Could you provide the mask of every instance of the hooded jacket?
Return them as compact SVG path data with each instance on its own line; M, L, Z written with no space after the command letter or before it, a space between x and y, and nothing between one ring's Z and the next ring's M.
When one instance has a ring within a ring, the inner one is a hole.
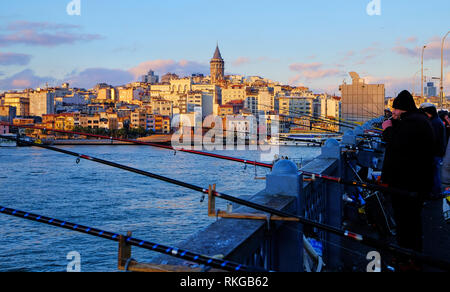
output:
M401 115L400 120L394 120L393 126L386 129L383 133L383 140L387 142L384 162L382 172L382 181L392 187L395 187L423 194L424 196L431 192L433 181L433 162L435 142L435 137L433 129L427 116L423 113L416 109L413 109Z

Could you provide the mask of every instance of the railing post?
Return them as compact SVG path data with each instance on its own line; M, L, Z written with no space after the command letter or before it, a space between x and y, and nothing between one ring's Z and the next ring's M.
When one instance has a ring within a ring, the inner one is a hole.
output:
M342 225L343 206L342 201L343 188L339 184L332 182L326 182L325 193L326 203L325 224L341 229ZM325 234L326 241L324 247L324 258L328 269L332 271L338 270L341 264L341 237L330 233ZM321 158L336 159L338 166L334 172L327 175L331 175L341 177L343 168L342 167L343 160L341 148L338 141L334 139L329 139L323 148Z
M302 272L304 268L303 265L303 225L296 222L285 222L276 224L281 225L273 231L272 242L272 249L267 256L269 256L273 265L271 269L282 272ZM279 195L292 196L296 198L295 203L290 212L303 216L304 200L301 195L303 182L302 178L295 163L289 160L281 160L273 166L272 173L267 176L265 193L268 195Z

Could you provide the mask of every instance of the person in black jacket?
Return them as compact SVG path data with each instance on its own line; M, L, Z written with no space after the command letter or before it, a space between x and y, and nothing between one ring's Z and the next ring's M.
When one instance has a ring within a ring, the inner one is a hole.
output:
M422 211L424 201L431 191L433 183L433 155L435 139L433 129L426 115L418 110L410 93L405 90L400 93L393 102L393 118L383 123L383 138L386 143L386 150L382 173L382 182L390 187L406 190L416 194L416 196L404 196L396 194L387 194L390 196L395 219L397 226L396 235L399 246L422 252Z
M438 112L438 114L440 118L444 124L446 133L446 138L445 140L447 144L450 137L450 122L449 115L448 111L444 110L442 110Z
M436 198L440 196L442 192L441 187L441 169L443 158L445 154L447 145L445 128L444 124L438 115L437 109L435 105L430 103L424 103L420 106L420 110L426 114L430 120L433 128L436 140L434 151L434 180L432 192L432 197Z

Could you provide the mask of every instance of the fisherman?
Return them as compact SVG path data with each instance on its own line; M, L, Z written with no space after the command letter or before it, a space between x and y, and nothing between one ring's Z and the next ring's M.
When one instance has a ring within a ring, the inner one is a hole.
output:
M440 118L444 124L446 133L446 137L445 140L447 144L450 137L450 120L448 111L444 110L442 110L438 112L438 114Z
M434 176L434 180L432 192L432 198L440 197L442 192L441 187L441 168L444 155L445 155L447 143L446 138L445 128L444 124L438 115L437 109L435 105L431 103L424 103L420 105L420 110L424 112L430 120L435 134L436 142L434 152L434 170L433 172Z
M383 132L383 139L386 143L386 150L381 179L387 186L406 190L416 195L404 196L393 194L389 194L391 201L397 228L396 235L398 244L403 247L421 252L423 248L422 237L423 232L422 223L422 213L424 200L431 191L433 184L433 152L435 140L433 129L426 115L418 110L411 94L405 90L400 93L395 99L393 105L392 119L387 120L382 124ZM399 266L406 269L421 270L420 266L410 260L399 258Z
M446 153L443 160L442 173L442 188L444 189L444 193L447 197L444 199L443 208L444 214L444 218L448 224L449 222L450 224L450 143L448 143Z

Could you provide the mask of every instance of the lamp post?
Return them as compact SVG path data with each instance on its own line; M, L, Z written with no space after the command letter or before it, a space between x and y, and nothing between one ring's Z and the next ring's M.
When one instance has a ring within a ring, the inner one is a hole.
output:
M443 73L443 56L444 46L445 40L448 35L450 32L450 31L448 31L442 40L441 53L441 70L440 89L440 107L443 108L446 104L446 101L444 96L443 83L444 78ZM444 104L444 99L445 101L445 105Z
M424 84L423 78L424 80L423 73L423 59L424 51L427 46L425 44L422 49L421 62L421 72L422 70L421 79L421 95L422 99L424 96L424 92L422 91L424 91L423 82Z
M416 75L422 70L418 70L413 76L412 91L412 95L415 96L415 83L417 82ZM429 69L427 68L422 69L425 71L426 71Z

